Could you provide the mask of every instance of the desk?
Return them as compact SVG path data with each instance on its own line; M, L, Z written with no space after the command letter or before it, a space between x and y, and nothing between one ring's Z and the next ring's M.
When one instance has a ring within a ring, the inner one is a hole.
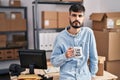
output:
M102 76L96 76L95 80L117 80L118 77L117 76L110 73L106 71L104 71L104 75Z
M110 73L106 71L104 71L103 74L103 76L97 76L96 75L95 80L117 80L118 77L117 76ZM55 73L47 73L48 76L53 76L53 80L59 80L59 73L57 72ZM35 70L35 74L45 74L44 70L36 69ZM25 74L29 72L29 69L26 69L26 71L21 73L21 74ZM49 67L52 67L49 61L47 64L49 69ZM12 80L17 80L17 77L12 77Z
M117 80L118 77L106 71L104 71L104 75L102 76L97 76L96 75L95 80ZM53 80L59 80L59 73L50 73L46 74L49 76L53 76ZM35 73L37 74L41 74L39 73L44 74L44 71L42 70L37 70L36 68ZM17 80L17 77L12 77L12 80ZM24 71L22 74L26 73L27 71L28 73L28 68L25 73Z
M29 74L31 75L19 75L18 80L24 80L22 79L27 80L42 80L42 78L37 75L33 74Z

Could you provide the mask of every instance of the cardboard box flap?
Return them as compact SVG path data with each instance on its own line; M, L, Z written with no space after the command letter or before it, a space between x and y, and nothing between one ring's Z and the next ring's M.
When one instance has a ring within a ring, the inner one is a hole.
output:
M97 21L101 21L103 18L105 14L106 13L92 13L90 16L90 20Z
M110 18L113 18L118 17L116 18L120 17L120 12L112 12L110 13L106 13L106 16Z

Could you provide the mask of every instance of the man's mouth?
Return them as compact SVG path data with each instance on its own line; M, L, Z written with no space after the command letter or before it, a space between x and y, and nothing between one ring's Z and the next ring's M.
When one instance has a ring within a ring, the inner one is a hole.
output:
M80 22L75 22L73 23L75 26L79 26L80 24Z
M74 23L73 24L77 25L81 23L80 22L76 20L72 22Z

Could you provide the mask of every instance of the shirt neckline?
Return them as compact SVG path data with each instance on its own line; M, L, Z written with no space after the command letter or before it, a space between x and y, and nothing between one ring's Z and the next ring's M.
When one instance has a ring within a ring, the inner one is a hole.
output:
M82 30L82 28L80 28L80 31L76 34L75 35L68 32L68 29L70 29L70 26L69 26L65 28L65 30L69 36L76 37L79 35L80 35L80 34Z

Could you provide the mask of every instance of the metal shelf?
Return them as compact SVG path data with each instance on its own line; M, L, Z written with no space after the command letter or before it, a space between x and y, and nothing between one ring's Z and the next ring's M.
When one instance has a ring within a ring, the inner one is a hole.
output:
M81 2L69 2L65 1L67 2L63 1L65 2L61 1L46 1L48 2L44 1L45 2L42 1L38 1L37 4L54 4L59 5L57 4L62 5L69 5L77 3L83 3ZM37 2L33 1L33 5L34 4Z
M35 31L39 30L37 31L44 32L59 32L63 30L65 28L51 28L53 29L49 28L51 29L47 28L49 29L34 29Z
M0 35L1 34L3 33L4 34L7 33L5 34L16 33L24 33L28 31L0 31Z
M6 8L11 9L24 9L28 8L23 6L21 7L17 7L5 6L0 6L0 8L2 8L6 9L4 8L8 9Z
M1 51L4 50L12 49L10 50L15 49L28 48L28 24L27 20L28 22L27 17L27 7L23 6L19 7L3 6L0 6L0 12L4 12L6 16L6 13L8 17L9 15L8 19L10 17L10 13L13 12L17 12L15 11L20 12L22 12L22 16L25 20L26 18L26 29L24 30L15 30L13 31L9 29L10 30L6 30L4 29L5 30L0 30L0 35L6 35L6 41L8 41L4 44L6 44L5 48L4 46L2 47L1 45L0 49ZM14 44L8 45L9 42L12 42L12 37L10 36L15 35L17 34L23 34L25 37L26 45L25 46L17 45L12 45ZM3 61L7 61L5 60L0 60L2 62ZM10 24L9 27L10 29Z

